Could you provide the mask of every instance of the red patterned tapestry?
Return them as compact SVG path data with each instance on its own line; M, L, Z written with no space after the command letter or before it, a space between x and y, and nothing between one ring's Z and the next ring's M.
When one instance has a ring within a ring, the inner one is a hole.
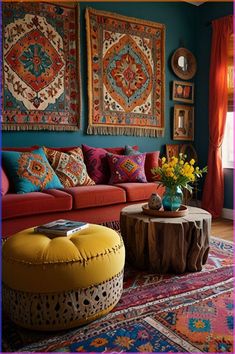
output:
M3 103L2 130L79 130L80 106L79 65L79 52L76 42L79 35L79 29L77 21L78 15L78 8L45 3L31 2L21 3L3 3Z
M88 8L86 12L88 59L88 84L89 106L89 119L88 134L104 134L115 135L119 134L156 137L164 135L164 91L165 87L164 64L165 25L161 24L118 15L113 13L103 12Z

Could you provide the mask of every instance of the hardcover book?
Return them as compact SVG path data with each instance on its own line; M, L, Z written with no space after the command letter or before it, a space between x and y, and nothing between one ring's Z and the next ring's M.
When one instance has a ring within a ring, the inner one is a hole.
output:
M46 224L35 227L34 230L35 233L43 233L53 237L54 236L68 236L81 230L86 228L90 225L89 224L85 222L74 221L70 220L60 219Z

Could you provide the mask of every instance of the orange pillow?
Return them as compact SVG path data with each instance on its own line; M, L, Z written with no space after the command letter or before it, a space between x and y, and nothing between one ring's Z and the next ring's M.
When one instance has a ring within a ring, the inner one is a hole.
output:
M78 147L65 153L66 152L59 151L44 147L44 150L49 161L52 167L59 178L64 187L70 187L86 185L95 185L95 182L89 177L84 160L82 150L80 147Z

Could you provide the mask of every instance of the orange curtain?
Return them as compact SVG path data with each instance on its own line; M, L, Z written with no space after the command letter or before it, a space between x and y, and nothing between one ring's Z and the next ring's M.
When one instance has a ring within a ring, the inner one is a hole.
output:
M227 16L212 22L212 39L211 48L210 71L209 98L209 141L208 164L208 171L203 190L202 203L202 207L211 213L213 217L220 217L222 211L224 199L224 179L222 167L221 152L220 148L223 140L224 131L227 111L228 94L227 81L228 53L229 38L233 31L233 15Z

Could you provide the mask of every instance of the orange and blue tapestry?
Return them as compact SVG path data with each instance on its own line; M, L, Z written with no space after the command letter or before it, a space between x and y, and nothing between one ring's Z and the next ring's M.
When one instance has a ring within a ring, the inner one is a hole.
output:
M2 130L78 130L80 125L80 98L78 45L77 40L79 28L77 23L78 7L72 7L36 2L22 2L18 3L3 3L3 101Z
M164 60L165 28L163 24L156 23L87 8L86 13L88 60L88 81L89 115L88 134L96 134L149 136L156 137L164 135L164 117L165 65Z

